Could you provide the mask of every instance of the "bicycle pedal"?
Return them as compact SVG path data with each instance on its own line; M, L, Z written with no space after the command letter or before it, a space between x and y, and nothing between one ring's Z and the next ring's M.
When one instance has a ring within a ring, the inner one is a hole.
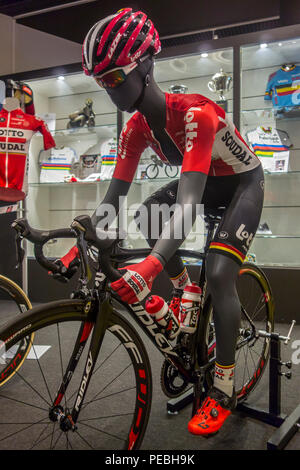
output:
M279 372L279 375L284 377L290 380L292 377L292 372L288 372L284 373L285 372Z
M283 366L287 367L288 369L292 369L292 362L290 361L286 361L288 362L280 362L280 365Z

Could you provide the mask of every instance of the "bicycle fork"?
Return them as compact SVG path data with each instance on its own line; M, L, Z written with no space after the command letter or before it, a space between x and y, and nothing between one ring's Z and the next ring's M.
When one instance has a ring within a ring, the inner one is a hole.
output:
M106 299L100 302L101 313L100 310L97 315L96 322L87 321L82 324L79 331L74 349L54 402L53 407L50 409L49 416L52 421L59 421L61 430L65 432L71 430L75 432L77 428L76 424L88 387L99 353L104 337L108 319L112 311L112 307L108 299L108 295L106 293ZM75 371L92 330L93 330L91 341L83 373L72 411L64 409L61 405L69 384Z

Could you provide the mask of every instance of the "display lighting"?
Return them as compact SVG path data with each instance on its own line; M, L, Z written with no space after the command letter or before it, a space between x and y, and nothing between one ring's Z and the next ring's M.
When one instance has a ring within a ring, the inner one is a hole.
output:
M281 47L282 45L282 43L277 43L279 44L277 45Z
M201 57L204 58L208 57L208 53L201 53Z
M65 78L64 76L59 76L58 75L57 80L63 81Z
M263 49L268 47L269 46L265 43L261 43L263 44L260 44L260 48L262 48Z

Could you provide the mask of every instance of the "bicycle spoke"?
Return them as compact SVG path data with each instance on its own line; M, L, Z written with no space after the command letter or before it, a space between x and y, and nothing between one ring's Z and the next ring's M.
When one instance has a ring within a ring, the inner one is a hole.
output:
M6 437L0 439L0 443L1 442L7 439L12 436L16 436L15 435L20 433L30 428L35 425L40 424L45 424L40 422L44 419L46 419L43 417L42 419L36 422L32 423L24 428L22 428L22 429L10 434L11 435L5 436ZM15 425L19 423L11 423Z
M52 430L47 436L42 439L41 439L33 446L32 446L30 450L31 450L42 442L43 442L47 439L52 435ZM53 433L55 434L59 429L58 429ZM49 422L48 424L50 424Z
M112 393L108 395L106 395L103 397L98 398L92 401L99 401L106 398L117 395L118 394L128 391L133 390L135 390L136 387L132 387L116 392Z
M77 429L76 433L88 446L89 447L93 450L94 450L94 447L88 443L86 439L84 439L82 435L81 435L78 431Z
M73 448L69 439L68 434L69 433L66 433L67 441L67 442L70 447L72 451L73 449Z
M52 449L52 451L55 447L58 441L63 433L63 432L62 430L56 441L53 447L49 449ZM59 428L58 430L60 430Z
M23 404L35 408L48 412L48 409L43 408L36 405L31 404L18 399L2 395L0 395L0 398L3 398L9 400L15 401L15 402ZM0 424L2 424L1 422Z
M39 439L40 439L45 431L49 426L50 423L48 422L46 426L42 432L37 438L33 445L32 446L29 450L32 450L35 446L35 444L36 446Z
M48 406L51 406L49 402L36 390L33 386L29 384L27 380L17 371L16 372L16 373L26 384L27 385L44 401Z
M121 346L121 342L112 352L98 367L94 370L92 376L100 369L107 360L108 359L112 356L117 349ZM73 394L70 396L69 401L70 402L71 400L78 392L76 389Z
M88 427L99 432L107 435L111 437L115 438L124 442L126 442L126 440L122 438L120 438L120 437L107 432L94 427L90 425L80 421L80 423L87 427Z
M48 385L44 374L38 357L37 356L34 346L32 342L32 348L34 351L35 355L40 371L43 378L44 383L48 392L50 400L52 403L52 399Z
M133 412L124 413L116 414L118 415L103 416L95 417L82 420L79 422L83 423L87 421L97 420L100 419L111 418L124 416L128 416L134 414L134 410Z
M89 401L85 403L82 407L83 410L88 404L89 404L95 401L95 398L99 395L107 388L117 379L131 366L132 366L131 362L129 365L124 368L126 369L124 369L101 390Z
M59 347L60 362L61 370L62 382L60 383L64 384L63 379L64 376L63 369L62 352L61 347L60 334L59 329L59 325L57 322L58 343ZM65 386L63 389L64 400L65 404L65 408L67 408L67 402L65 390Z
M94 371L93 374L97 372L104 364L105 363L106 363L108 359L112 357L112 356L118 349L120 347L122 343L119 343L116 347L105 359Z
M55 432L56 423L53 423L53 427L52 431L51 435L52 433L50 445L50 450L52 447L52 445Z

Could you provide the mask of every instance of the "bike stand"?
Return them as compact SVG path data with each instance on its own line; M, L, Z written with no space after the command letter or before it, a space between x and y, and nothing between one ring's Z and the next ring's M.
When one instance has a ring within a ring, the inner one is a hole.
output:
M240 411L248 416L278 428L267 442L267 450L283 450L287 444L300 428L300 406L299 404L289 416L281 413L281 377L283 376L291 380L292 372L281 372L281 365L291 369L293 363L289 362L285 363L281 361L281 354L280 341L284 340L286 345L289 340L289 336L294 325L294 321L287 337L283 337L276 333L261 335L270 337L270 354L269 377L269 407L268 411L262 410L253 406L250 406L247 402L241 403L237 405L237 411Z
M283 337L276 333L269 333L260 331L258 335L270 338L270 355L269 378L269 410L267 411L251 406L246 402L238 404L236 409L250 417L258 420L278 428L267 442L267 450L283 450L287 444L300 428L300 403L289 416L285 415L281 413L281 377L284 376L289 379L292 377L291 372L281 372L281 366L285 366L291 370L292 365L290 361L285 363L281 361L280 345L280 341L284 340L286 345L289 341L291 332L295 322L293 322L287 337ZM187 405L193 402L193 389L189 389L178 398L172 399L167 402L167 410L169 414L176 414Z
M178 414L178 412L188 405L193 402L194 393L192 388L188 389L188 390L178 397L170 400L167 403L167 410L168 414Z

